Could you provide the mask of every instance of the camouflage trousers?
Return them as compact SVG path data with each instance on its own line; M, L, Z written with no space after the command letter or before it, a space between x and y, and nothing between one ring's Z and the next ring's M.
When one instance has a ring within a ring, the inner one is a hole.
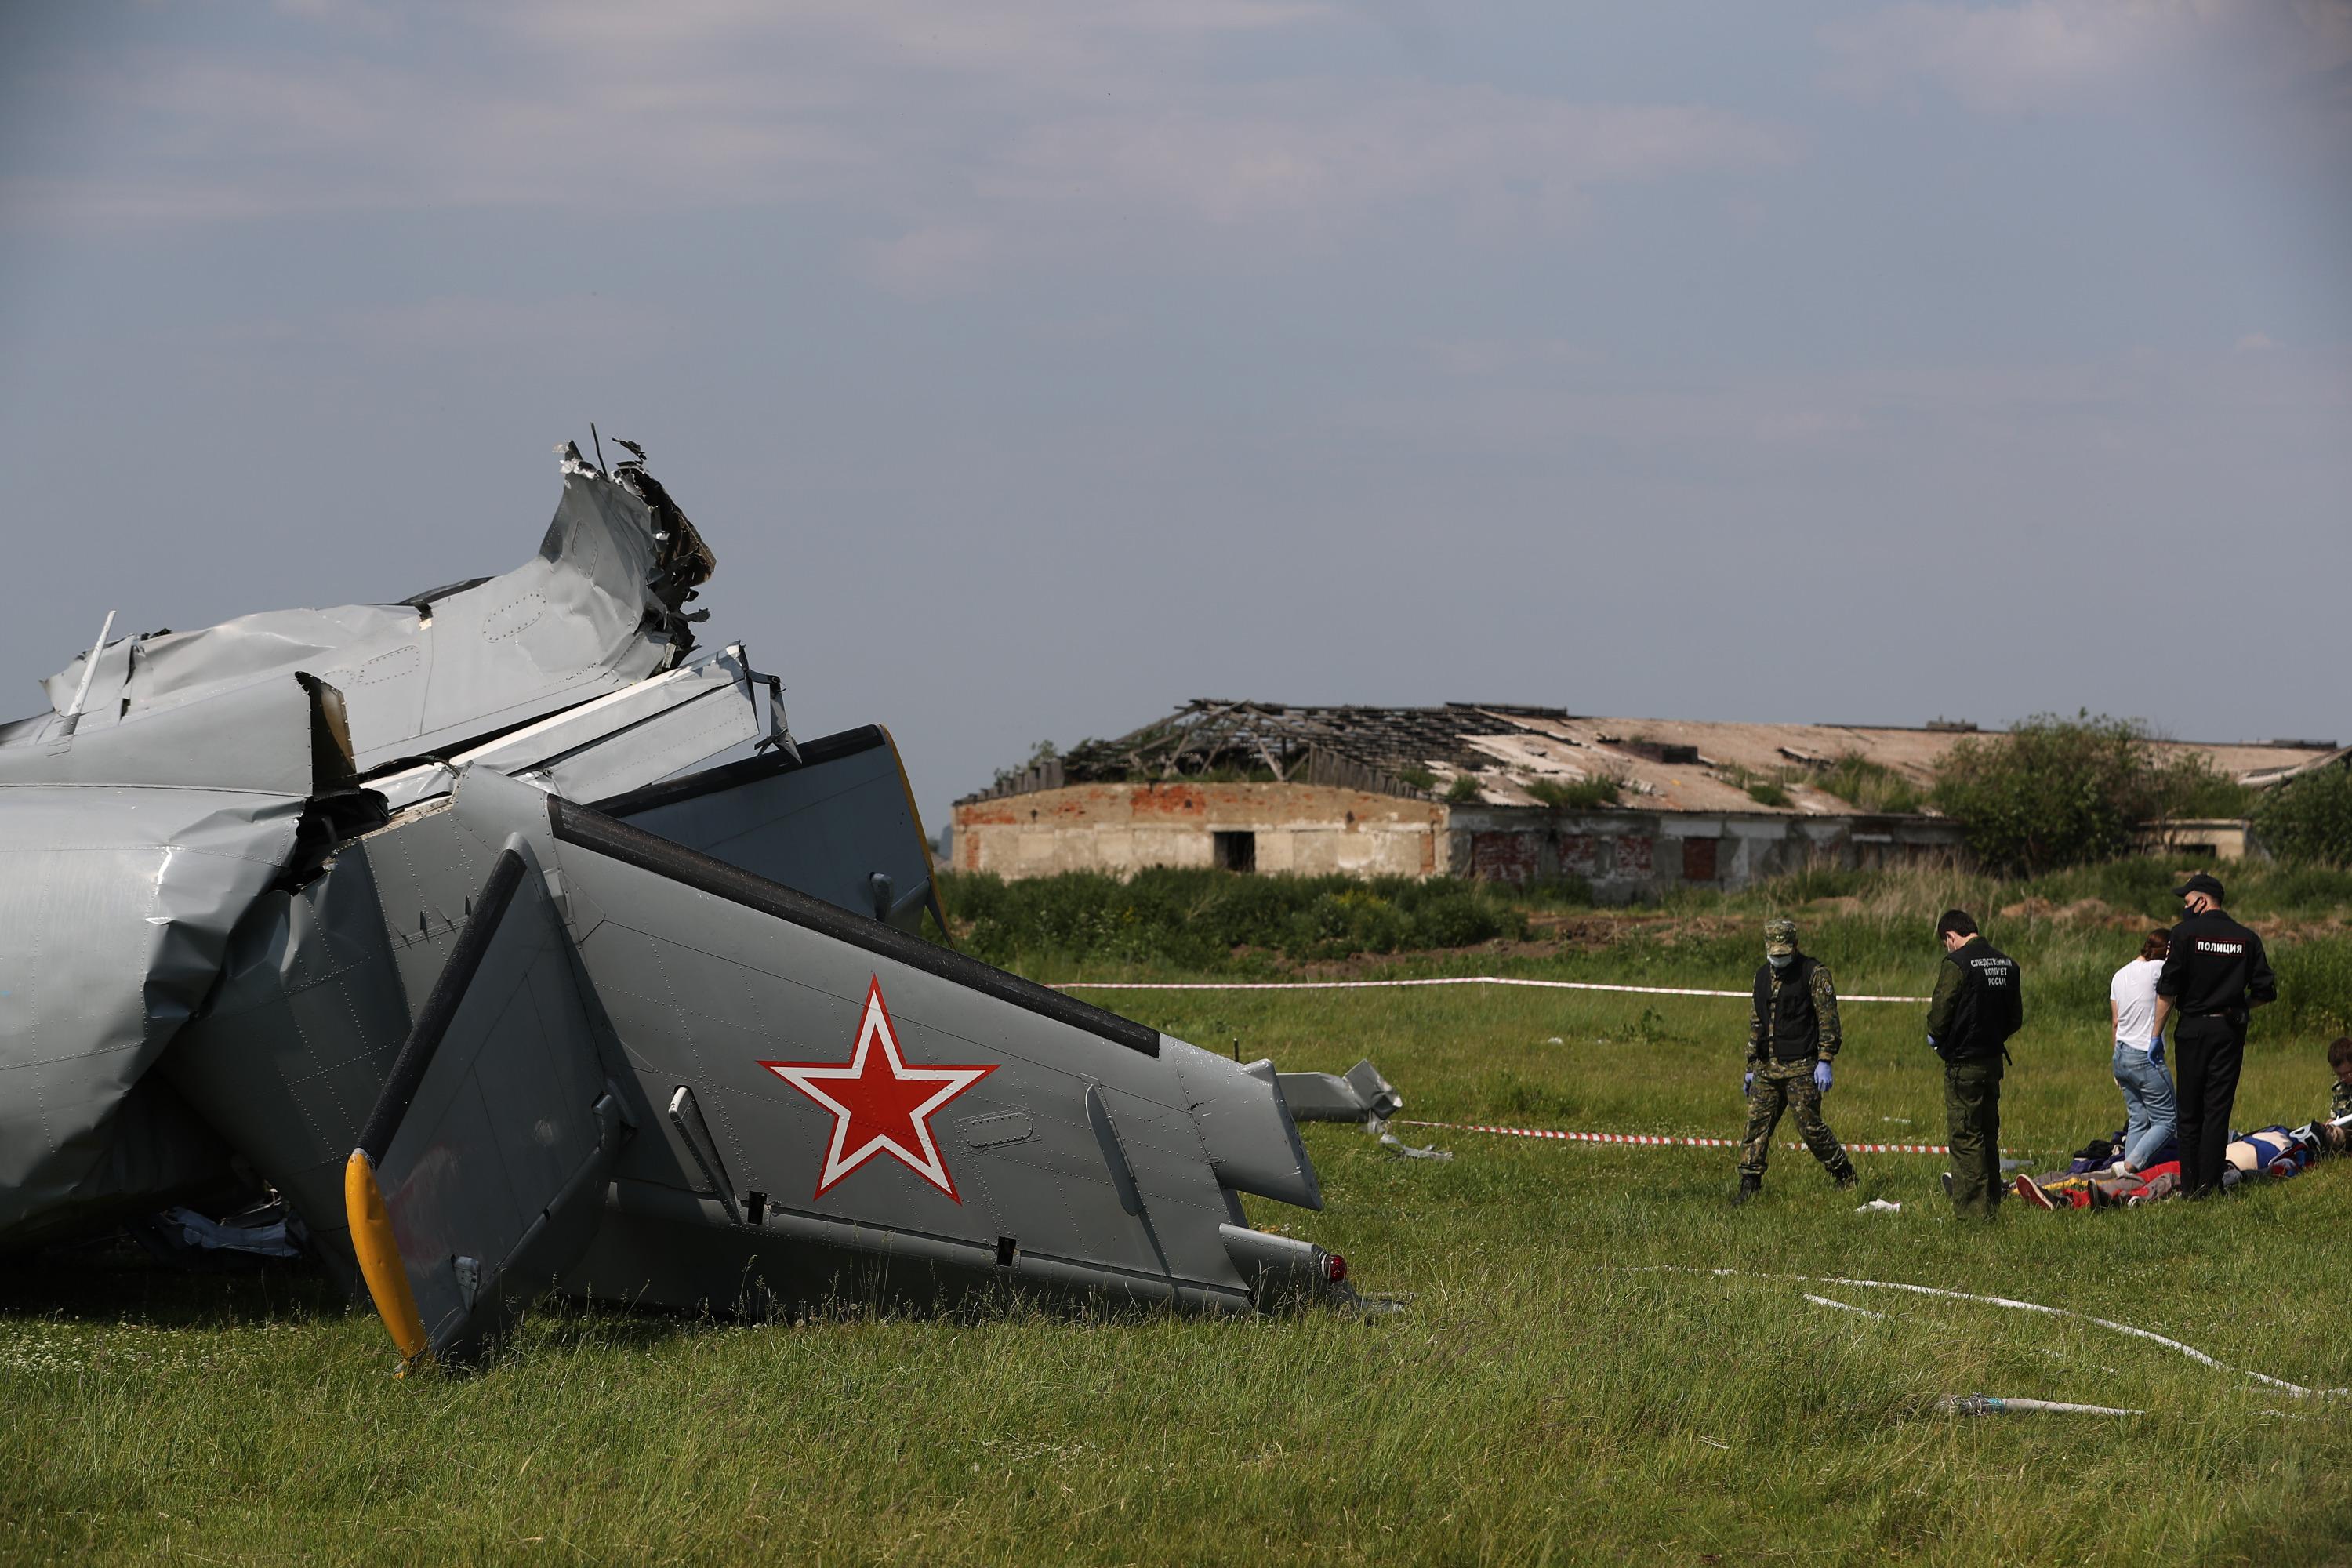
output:
M1771 1140L1785 1109L1793 1112L1797 1129L1808 1149L1823 1166L1834 1173L1848 1165L1848 1155L1820 1113L1821 1094L1813 1079L1815 1058L1809 1058L1795 1061L1764 1060L1754 1064L1755 1078L1748 1095L1749 1118L1738 1165L1741 1175L1761 1176L1766 1170Z

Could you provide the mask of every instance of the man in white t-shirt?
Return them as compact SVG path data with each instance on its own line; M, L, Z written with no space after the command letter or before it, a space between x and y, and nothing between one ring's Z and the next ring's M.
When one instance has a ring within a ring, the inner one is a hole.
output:
M2176 1109L2174 1089L2163 1063L2163 1042L2156 1028L2157 983L2168 950L2168 934L2158 931L2147 935L2139 956L2116 972L2110 986L2114 1077L2123 1095L2126 1111L2126 1130L2118 1169L2135 1172L2145 1169L2174 1135Z

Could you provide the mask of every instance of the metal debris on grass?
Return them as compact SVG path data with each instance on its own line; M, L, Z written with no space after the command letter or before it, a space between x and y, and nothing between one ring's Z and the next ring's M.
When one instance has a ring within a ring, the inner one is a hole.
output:
M1449 1161L1454 1158L1454 1152L1433 1145L1416 1147L1408 1144L1391 1133L1382 1131L1379 1138L1380 1145L1406 1159Z

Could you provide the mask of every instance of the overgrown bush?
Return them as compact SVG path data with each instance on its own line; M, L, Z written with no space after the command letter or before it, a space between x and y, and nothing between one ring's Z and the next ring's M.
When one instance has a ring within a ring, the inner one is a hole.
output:
M2255 805L2251 816L2257 837L2263 847L2281 860L2330 867L2352 866L2352 772L2339 766L2304 774L2273 786Z
M1787 786L1803 776L1801 771L1784 768L1767 773L1751 769L1736 763L1722 763L1715 767L1717 777L1734 787L1741 789L1759 804L1772 807L1786 807L1793 804Z
M2233 816L2245 811L2249 794L2200 753L2185 752L2168 759L2158 751L2142 722L2083 712L2071 719L2043 713L2021 722L2006 735L1965 739L1953 748L1940 767L1931 798L1938 808L1962 825L1971 854L1990 872L2028 876L2122 856L2129 850L2140 825L2162 817Z
M1481 795L1481 786L1475 775L1467 773L1458 774L1453 779L1444 792L1444 797L1447 801L1458 804L1476 801Z
M1536 779L1526 785L1527 792L1545 806L1562 810L1589 810L1617 804L1624 788L1621 778L1604 773L1576 780Z
M2137 826L2151 815L2150 752L2143 730L2131 721L2083 714L2071 721L2046 714L2028 720L2004 736L1964 739L1949 752L1939 769L1933 797L1938 807L1962 826L1969 851L1987 870L2026 875L2124 855Z
M1920 792L1906 776L1891 768L1853 752L1847 752L1816 773L1812 781L1816 786L1867 813L1894 814L1916 813L1926 803Z
M2155 771L2156 815L2175 818L2237 818L2245 816L2252 810L2258 794L2219 768L2208 756L2197 752L2181 752L2168 763L2158 763Z
M991 963L1009 967L1046 955L1066 960L1095 958L1192 966L1223 965L1239 947L1278 952L1293 960L1467 946L1501 937L1524 937L1528 924L1513 891L1492 884L1438 879L1257 876L1212 870L1160 868L1142 870L1127 881L1098 873L1076 873L1008 882L988 872L942 876L943 900L959 928L958 946Z

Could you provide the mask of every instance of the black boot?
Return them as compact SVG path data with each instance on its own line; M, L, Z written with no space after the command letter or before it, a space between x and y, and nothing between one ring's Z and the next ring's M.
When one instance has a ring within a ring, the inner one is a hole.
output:
M1851 1190L1858 1185L1858 1176L1850 1160L1842 1160L1837 1165L1830 1168L1828 1173L1838 1190Z
M1761 1188L1761 1175L1743 1173L1740 1176L1738 1189L1733 1201L1737 1205L1743 1204L1760 1194Z

